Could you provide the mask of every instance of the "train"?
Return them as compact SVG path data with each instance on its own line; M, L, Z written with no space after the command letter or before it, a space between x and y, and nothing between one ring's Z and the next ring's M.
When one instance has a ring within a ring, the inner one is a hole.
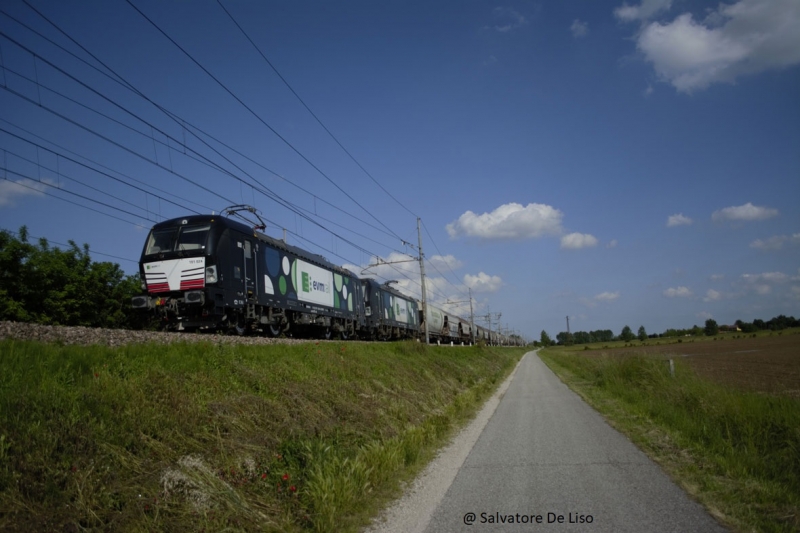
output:
M180 331L223 331L239 335L252 334L309 338L379 340L424 339L425 326L431 343L471 344L479 341L492 345L514 344L515 339L479 326L472 328L470 321L432 305L427 305L427 317L419 301L371 278L360 278L352 272L317 255L260 232L263 226L246 224L222 215L191 215L154 224L147 237L139 260L142 294L132 298L132 307L155 315L165 329Z

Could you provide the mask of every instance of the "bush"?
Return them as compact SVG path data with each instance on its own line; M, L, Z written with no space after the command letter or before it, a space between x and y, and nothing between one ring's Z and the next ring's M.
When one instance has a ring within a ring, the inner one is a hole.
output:
M100 327L134 327L138 316L130 306L131 298L140 291L139 275L126 276L117 263L91 261L87 243L81 248L72 240L67 250L51 247L46 239L41 239L35 245L28 242L27 230L23 225L18 232L19 238L6 231L0 231L0 320L5 320L60 325Z

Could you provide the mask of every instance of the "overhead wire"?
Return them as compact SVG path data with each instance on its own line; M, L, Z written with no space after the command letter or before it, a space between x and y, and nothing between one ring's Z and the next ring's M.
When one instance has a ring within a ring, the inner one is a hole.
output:
M144 99L185 129L195 138L220 156L224 157L219 151L212 147L196 133L193 129L241 157L308 195L362 224L384 233L388 236L395 237L395 235L375 226L306 189L243 153L184 118L165 108L140 91L128 81L43 14L23 0L28 5L43 19L101 65L113 75L103 71L23 22L4 11L0 9L1 13L23 27L50 43L97 72ZM186 148L186 144L160 130L161 134L172 140L177 144Z
M80 194L73 191L70 191L46 182L8 168L7 167L0 168L4 172L16 175L20 177L25 178L48 187L61 191L63 193L78 197L85 200L113 209L122 213L136 217L149 222L154 222L147 217L126 210L121 208ZM20 184L19 182L13 182ZM57 197L59 196L51 195Z
M97 251L89 249L90 254L100 255L138 264L138 260L131 259ZM67 244L52 240L48 238L43 237L39 237L32 235L28 234L28 237L39 240L44 239L46 242L66 247L71 247L73 244ZM4 228L0 228L0 232L6 232L15 235L19 235L19 232L18 232Z
M430 232L427 227L423 220L422 225L425 231L434 247L441 257L445 257L439 249ZM457 285L450 283L462 296L466 296L461 288ZM445 261L445 263L453 276L457 279L457 276L450 266L449 262ZM433 265L432 265L435 270L444 278L445 276Z
M78 203L30 186L18 181L12 181L6 175L1 179L3 179L11 183L28 189L40 194L43 194L77 206L100 214L129 224L139 228L146 228L146 226L130 221ZM3 172L11 172L31 181L35 183L44 183L31 177L22 175L6 168L0 168Z
M221 0L217 0L218 4L253 47L289 90L325 131L345 153L379 188L410 214L417 218L420 218L387 190L347 149L311 109L262 51L222 3Z
M130 0L125 1L198 67L210 77L253 116L266 127L308 164L350 200L396 237L399 241L403 239L362 205L315 164L242 100L213 74L178 43Z
M159 165L148 158L86 127L46 106L39 104L28 97L14 90L7 87L2 88L30 102L83 129L88 132L98 136L107 141L135 155L144 159L152 164L156 164L160 168L192 183L221 198L230 204L235 204L236 202L230 199L226 198L172 170ZM370 251L332 231L316 221L302 213L297 212L298 215L328 232L357 249L365 253L372 255L379 255ZM262 190L256 188L260 193L264 194ZM233 176L233 177L242 181L239 177ZM228 171L221 169L224 173ZM292 209L291 205L286 207Z
M96 173L103 176L119 182L125 185L181 208L199 214L199 212L183 205L151 192L143 188L128 183L123 180L105 172L100 171L88 165L50 149L44 146L26 139L4 128L0 127L0 131L40 149L47 151L60 158L83 167ZM39 164L40 167L50 171L58 173L66 178L91 188L94 188L82 182L73 177L68 176L62 172L56 169L51 169L42 165L37 161L30 160L18 154L14 154L19 158L35 164ZM138 208L139 206L133 204L121 198L113 197L116 199ZM112 196L108 193L94 189L99 192ZM4 122L10 123L1 119Z
M118 171L75 152L59 144L44 138L29 130L7 120L0 118L0 122L3 122L24 132L29 136L34 137L55 147L67 153L90 162L91 164L110 172L113 172L127 179L140 184L145 185L158 192L175 197L187 203L193 204L206 210L211 212L212 208L192 201L174 194L167 191L144 182L124 173ZM161 198L168 202L173 203L169 200L154 194L148 191L144 192L158 198ZM175 204L187 210L198 213L196 210L177 204ZM67 158L62 153L61 157ZM46 149L43 145L37 145ZM78 164L82 164L76 160L74 160ZM97 170L91 167L88 167L93 170Z

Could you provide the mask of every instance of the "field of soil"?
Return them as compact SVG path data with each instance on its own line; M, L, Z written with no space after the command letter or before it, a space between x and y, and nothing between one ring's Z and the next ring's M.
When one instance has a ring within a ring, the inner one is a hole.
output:
M639 354L680 357L702 376L720 382L758 391L800 397L800 332L793 330L754 338L750 336L742 335L737 338L728 337L720 340L684 340L680 343L666 344L666 343L614 348L595 349L590 351L582 352L582 355L593 356L605 355L619 356Z

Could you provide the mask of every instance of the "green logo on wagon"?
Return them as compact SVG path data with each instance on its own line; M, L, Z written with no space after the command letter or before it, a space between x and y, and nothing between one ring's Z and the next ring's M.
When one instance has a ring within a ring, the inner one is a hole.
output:
M301 285L303 292L310 293L314 291L325 293L330 293L330 284L313 280L310 274L306 272L302 272Z

